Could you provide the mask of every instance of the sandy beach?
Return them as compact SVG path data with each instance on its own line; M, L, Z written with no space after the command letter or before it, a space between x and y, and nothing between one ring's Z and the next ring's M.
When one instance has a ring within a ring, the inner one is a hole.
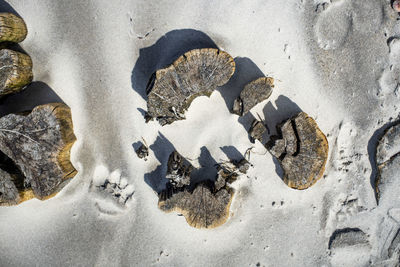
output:
M392 8L389 0L183 1L110 1L0 0L0 12L13 12L23 18L28 28L27 38L19 45L32 57L34 81L23 92L6 98L0 105L0 116L29 109L43 103L62 102L70 106L76 141L71 150L71 161L78 173L55 197L44 201L33 199L16 206L0 207L0 266L398 266L400 245L388 254L388 249L400 227L400 179L394 180L385 194L385 199L378 203L375 194L375 182L378 172L375 155L378 143L387 128L397 124L399 119L400 31L399 15ZM235 191L226 223L211 229L199 229L192 227L176 212L165 213L158 208L158 192L165 188L164 178L169 156L175 149L200 170L199 176L214 175L213 165L245 153L251 147L251 169L232 185ZM162 126L156 121L145 122L143 115L147 108L146 86L153 72L170 64L185 52L200 48L217 48L230 54L234 59L237 68L228 83L218 88L209 96L196 97L185 114L186 119ZM263 119L270 131L266 138L278 133L275 125L303 111L315 120L329 142L329 153L323 177L305 191L288 187L282 180L282 170L278 162L259 141L251 144L247 132L253 117ZM252 109L250 114L240 117L230 112L233 102L247 83L261 76L274 77L273 95ZM330 245L334 231L347 228L361 230L367 241L333 249ZM123 205L97 185L108 179L126 186L120 193L129 197ZM149 155L146 162L135 154L135 146L143 138L149 146Z

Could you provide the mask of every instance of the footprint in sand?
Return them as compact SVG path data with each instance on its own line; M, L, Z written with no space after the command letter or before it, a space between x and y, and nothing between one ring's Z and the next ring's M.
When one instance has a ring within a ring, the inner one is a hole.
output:
M399 97L399 88L400 66L400 38L393 38L389 43L389 67L384 70L379 80L379 86L377 94L378 97L383 97L392 93Z
M378 30L383 20L383 14L381 4L377 1L373 0L359 1L340 0L338 1L325 1L316 3L316 11L320 13L317 20L316 27L316 37L319 45L322 49L329 50L336 49L344 44L351 30L363 33L370 33Z
M133 185L130 185L125 177L121 177L121 173L118 169L111 172L104 166L100 166L96 167L91 185L89 190L95 194L95 206L101 213L109 215L116 215L124 211L130 206L132 201L132 197L134 193L134 189Z

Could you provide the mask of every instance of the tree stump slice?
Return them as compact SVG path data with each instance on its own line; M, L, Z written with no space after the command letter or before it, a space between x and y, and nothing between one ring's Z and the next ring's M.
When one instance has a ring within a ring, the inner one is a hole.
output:
M255 106L265 100L269 98L272 93L274 85L273 86L274 79L270 77L261 77L247 84L242 91L237 99L235 99L233 107L233 113L238 114L236 115L243 116L248 112Z
M191 103L196 97L204 95L208 96L219 86L221 86L228 82L235 70L235 63L232 57L225 52L210 48L192 50L179 57L173 64L166 68L158 70L151 78L146 89L148 97L147 106L148 110L146 115L148 120L154 118L158 120L161 125L169 124L175 121L184 119L184 113L189 107Z
M25 178L24 183L26 188L32 187L33 195L26 191L22 199L34 196L40 199L46 199L58 192L68 179L75 176L76 171L70 161L70 150L76 139L73 130L70 110L65 104L59 103L53 103L35 107L32 112L27 115L10 114L0 118L0 150L12 160L21 171Z
M27 28L25 23L23 19L11 13L0 13L0 42L12 42L17 43L21 42L26 38L27 34Z
M169 157L167 174L166 175L170 181L167 185L167 189L163 191L159 194L159 200L158 204L159 208L165 212L178 212L182 214L190 226L197 228L213 228L221 225L228 220L231 201L234 195L234 191L230 186L239 176L238 172L246 173L249 167L249 163L245 160L228 162L217 166L217 177L193 185L190 175L194 167L182 157L178 152L174 151Z

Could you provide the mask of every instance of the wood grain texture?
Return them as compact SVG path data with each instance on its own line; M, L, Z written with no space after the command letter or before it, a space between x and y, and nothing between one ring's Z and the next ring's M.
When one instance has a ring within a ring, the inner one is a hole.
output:
M23 19L11 13L0 13L0 42L12 42L17 43L21 42L26 38L27 34L27 28L25 23Z
M46 199L58 192L68 179L75 176L76 171L70 161L70 150L76 139L73 130L70 110L65 104L59 103L53 103L39 106L26 116L22 115L12 114L0 118L0 150L12 160L24 176L25 190L22 191L21 200L25 200L34 196L40 199ZM32 192L28 192L31 187Z
M28 55L8 49L1 49L0 52L0 97L9 94L18 92L31 82L33 78L32 67L32 60Z
M269 98L272 93L274 85L273 86L274 79L269 77L261 77L247 84L242 91L237 99L235 99L233 106L233 113L238 114L236 115L243 116L248 112L255 106L265 100Z
M169 124L175 121L184 119L184 113L189 107L191 103L196 97L204 95L208 96L219 86L221 86L228 82L235 70L235 63L232 57L228 53L216 49L206 48L192 50L179 57L173 64L166 68L158 70L151 78L146 89L148 97L147 106L147 119L157 119L161 125Z
M217 170L217 176L196 184L191 184L190 173L194 169L192 165L184 160L184 158L176 151L170 154L167 174L167 178L173 182L169 182L166 189L159 194L159 200L158 205L160 209L166 212L177 212L183 214L188 224L193 227L198 228L214 228L226 222L229 217L229 210L234 191L230 186L239 176L238 172L245 173L249 167L249 163L245 160L228 162L216 166Z
M397 186L396 182L398 179L398 171L400 168L400 123L396 123L398 124L393 125L385 130L384 133L379 140L377 146L375 159L378 172L375 181L375 191L378 204L386 191L394 190L392 189Z
M322 177L328 156L328 150L329 148L327 139L314 120L305 113L301 112L287 121L277 126L277 129L281 136L275 136L268 142L267 147L274 156L278 158L284 171L284 175L283 180L288 186L297 189L305 189L311 186Z

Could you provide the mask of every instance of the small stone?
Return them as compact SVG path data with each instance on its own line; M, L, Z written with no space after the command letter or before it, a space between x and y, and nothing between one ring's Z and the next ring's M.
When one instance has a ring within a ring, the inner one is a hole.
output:
M238 115L243 116L255 106L265 100L269 98L272 93L274 79L269 77L261 77L247 84L241 92L239 97L234 101L233 108L233 113Z
M0 42L12 42L17 43L21 42L26 38L27 34L27 28L25 23L22 18L19 17L11 13L0 13Z
M0 52L0 97L11 93L15 93L20 91L27 85L31 82L33 78L32 67L32 63L31 59L28 55L8 49L1 49Z
M268 150L279 160L284 172L283 180L289 187L297 189L305 189L313 185L316 181L322 177L328 156L328 143L326 137L318 127L315 121L304 112L301 112L287 121L277 126L277 130L280 136L273 136L267 144Z
M192 50L179 57L173 64L166 68L158 70L151 78L146 89L148 95L146 121L156 118L161 125L170 124L177 120L185 119L184 114L189 107L191 103L196 97L204 95L209 96L219 86L221 86L228 82L235 70L235 63L232 57L225 52L211 48L206 48Z
M343 228L345 229L341 229L335 230L335 231L330 238L328 247L332 250L333 249L346 247L359 245L364 246L366 245L369 246L369 243L367 235L361 230L357 228Z
M58 192L67 180L75 176L76 171L70 161L70 150L76 139L73 130L70 110L65 104L59 103L40 105L33 109L33 111L27 115L10 114L0 118L0 150L8 157L12 160L24 176L24 184L30 186L33 191L34 196L41 199L46 199ZM33 195L28 192L24 196L32 199Z

